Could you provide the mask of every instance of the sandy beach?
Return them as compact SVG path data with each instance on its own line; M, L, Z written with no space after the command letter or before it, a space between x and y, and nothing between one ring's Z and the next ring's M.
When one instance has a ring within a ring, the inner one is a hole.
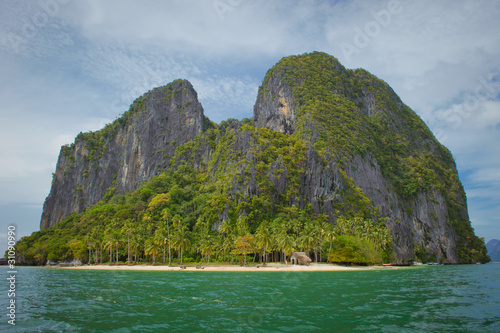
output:
M87 265L72 267L56 267L63 269L92 270L116 270L139 271L221 271L236 272L279 271L351 271L364 270L387 269L396 269L400 267L388 266L348 266L350 267L328 264L310 264L309 266L301 265L287 265L275 263L270 263L265 266L259 265L250 265L246 266L232 265L202 265L203 268L197 268L197 266L184 266L185 268L177 266L153 265Z

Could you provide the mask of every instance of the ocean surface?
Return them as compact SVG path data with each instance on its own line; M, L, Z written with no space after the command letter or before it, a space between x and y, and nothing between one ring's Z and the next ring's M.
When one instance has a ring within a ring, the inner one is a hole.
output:
M183 271L157 272L64 270L51 268L17 267L15 286L15 326L8 324L9 302L14 297L7 297L10 285L6 266L0 268L1 317L0 332L348 332L352 331L369 332L500 332L500 263L483 265L449 266L361 271L317 272L215 272Z

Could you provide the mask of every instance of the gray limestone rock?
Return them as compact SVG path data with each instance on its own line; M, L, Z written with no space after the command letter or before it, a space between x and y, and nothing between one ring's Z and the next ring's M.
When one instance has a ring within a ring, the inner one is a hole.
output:
M77 213L102 199L107 191L125 192L134 189L169 166L169 161L178 146L191 140L203 131L205 118L203 109L197 98L197 94L190 82L183 80L177 80L163 87L155 88L136 100L127 114L105 129L92 133L80 134L72 145L63 146L60 153L50 193L45 201L40 226L43 230L58 223L73 212Z
M213 177L218 169L227 172L230 180L230 195L244 201L260 193L256 178L256 166L258 162L253 154L260 149L252 132L240 130L244 125L236 120L223 121L211 139L206 135L199 136L208 125L195 91L189 81L177 80L163 87L154 89L136 100L127 113L99 132L79 134L73 144L62 147L50 193L45 202L40 227L45 229L55 225L72 213L77 213L111 194L134 190L152 177L184 160L196 169L205 169L210 162ZM304 83L298 79L283 78L292 68L270 72L260 88L254 108L254 126L278 131L286 135L300 135L307 143L305 158L302 162L299 189L300 195L287 203L303 207L310 203L317 213L325 213L334 224L338 208L347 203L346 194L353 191L368 201L373 213L391 232L394 242L394 251L397 263L404 264L415 257L417 249L425 251L445 263L459 263L456 247L457 234L450 222L450 206L442 192L432 187L409 198L397 193L388 177L382 171L382 164L370 152L347 154L327 146L320 154L315 148L315 143L325 130L323 124L314 119L303 118L294 88ZM437 140L430 134L419 136L401 120L400 115L412 111L404 105L388 85L380 81L364 79L369 73L357 70L355 79L360 81L359 87L355 89L343 81L336 85L334 93L348 99L358 116L367 118L383 114L394 134L410 136L418 149L439 158L447 158L451 174L457 172L451 157L442 157ZM283 155L271 161L265 176L274 191L270 199L277 201L287 188L287 176L290 171L284 163ZM453 194L460 207L452 207L463 221L469 220L465 195L459 185ZM176 148L196 138L196 149L173 159ZM228 206L219 212L219 222L211 226L216 229L228 216ZM337 62L334 66L337 77L347 77L346 69ZM375 91L382 91L385 99L381 104Z

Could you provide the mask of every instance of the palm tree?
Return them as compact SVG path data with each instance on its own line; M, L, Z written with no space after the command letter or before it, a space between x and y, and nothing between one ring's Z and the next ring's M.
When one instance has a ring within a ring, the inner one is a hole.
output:
M90 265L92 256L92 248L94 245L94 241L95 239L92 231L86 234L84 238L85 241L89 251L88 260L88 265Z
M200 239L199 244L199 248L201 255L206 257L207 263L208 266L210 259L210 254L214 246L213 241L211 235L210 236L208 232L203 232Z
M393 241L392 235L390 231L387 227L385 227L381 230L383 230L383 247L384 249L390 246L392 246L391 245Z
M226 261L226 254L230 252L231 249L234 242L233 237L232 235L229 235L223 238L223 240L222 247L224 259L223 259L225 263ZM230 257L232 258L232 256ZM232 259L231 260L232 263Z
M191 242L188 238L187 227L183 223L181 218L177 214L173 220L173 226L175 227L175 231L173 236L172 243L173 247L178 250L179 254L178 258L179 264L183 264L182 263L183 250L189 250L191 246Z
M284 250L285 245L287 241L286 239L287 235L287 231L284 229L274 228L273 232L273 236L275 240L276 250L282 253L283 253L283 259L285 263L286 264L287 264L285 251Z
M224 257L222 257L223 260L225 256L224 243L225 239L226 238L221 235L215 235L217 236L213 236L213 246L212 250L216 256L219 260L220 262L221 256L222 255L224 255Z
M229 219L227 219L222 222L219 227L219 233L220 233L222 237L220 247L223 253L223 260L225 263L226 259L226 255L230 250L232 243L232 236L231 234L233 230L233 227L232 227Z
M285 263L287 266L287 256L291 256L292 252L296 249L296 243L297 243L295 234L290 234L292 235L287 234L286 230L282 228L282 231L277 234L277 245L278 247L283 253Z
M93 228L91 232L94 238L95 242L96 250L94 253L95 256L94 261L96 264L98 261L102 264L102 258L105 242L105 238L106 230L104 226L102 225L98 225Z
M87 234L84 239L86 243L89 248L89 259L88 264L90 264L92 260L93 255L93 260L95 264L98 264L99 252L101 253L101 264L102 262L102 250L103 230L103 226L99 225L100 226L94 226Z
M243 236L247 234L248 232L248 225L247 221L248 217L246 216L240 215L238 218L236 225L236 229L237 233L239 236Z
M157 240L162 249L163 255L163 264L165 264L166 258L166 245L168 242L168 240L166 222L162 220L162 221L159 222L158 227L155 232L154 236Z
M134 261L136 264L139 251L140 253L141 245L141 235L138 233L133 233L130 240L130 244L131 250L134 255Z
M122 230L127 236L128 250L128 263L130 266L131 260L131 252L130 247L131 235L136 229L132 219L128 218L130 219L127 219Z
M326 217L324 216L319 216L318 218L314 220L313 229L314 227L314 233L317 239L316 244L315 248L314 246L315 257L316 263L317 261L318 253L319 251L320 262L321 260L321 254L324 241L324 240L326 236L326 230L328 227L328 223L324 221Z
M348 221L342 216L337 219L335 227L335 232L340 235L344 235L347 233L348 227Z
M392 237L390 232L385 226L381 226L377 228L376 227L374 237L377 251L386 249L386 248L392 241Z
M360 223L356 223L353 228L353 232L355 233L357 237L361 237L361 235L365 232L364 225Z
M307 222L299 238L299 241L302 248L309 254L310 250L315 248L316 242L317 244L317 239L313 225L311 222Z
M185 250L189 250L191 246L191 241L187 238L187 234L186 229L182 228L178 228L173 236L173 244L174 248L178 250L179 254L178 259L179 257L179 264L181 264L182 266L183 260L183 253Z
M183 222L180 216L179 215L175 215L172 219L172 223L174 228L176 229L182 226L183 224Z
M119 244L122 240L122 235L120 230L118 229L114 229L112 233L111 232L110 242L115 245L116 249L116 262L118 265L119 257Z
M113 247L115 247L116 251L116 263L118 263L118 255L119 243L120 243L122 239L122 235L120 229L117 229L118 224L118 220L116 218L112 223L105 231L105 237L104 241L105 243L105 247L109 248L110 252L110 263L112 263L113 259Z
M169 226L168 217L170 216L170 212L168 208L164 208L161 213L162 217L162 218L165 222L167 230L168 247L169 259L169 265L171 265L171 239Z
M229 218L227 219L222 222L219 227L219 232L225 234L226 237L230 232L231 234L232 229Z
M302 229L302 224L300 220L297 218L293 218L292 216L292 219L290 221L291 226L291 230L295 233L296 236L300 236L299 235L303 228Z
M263 262L267 262L266 258L267 254L267 250L269 250L272 246L272 242L271 235L268 228L267 221L263 221L257 230L255 237L256 239L256 246L261 249L262 249L262 253L261 257Z
M336 239L336 234L334 230L333 225L329 223L327 223L327 225L325 229L325 238L330 242L329 253L330 253L332 249L333 243ZM329 258L328 256L328 260L329 262Z
M152 263L155 264L157 260L157 256L159 251L160 251L160 247L158 243L158 241L155 237L151 237L146 240L145 245L145 254L147 255L151 255L152 257Z
M374 225L371 220L364 220L360 218L355 218L355 221L361 224L363 224L365 231L365 238L368 239L372 238L373 237L372 232L374 229Z
M148 236L151 237L151 225L152 217L150 212L145 212L143 216L142 221L147 223Z
M113 261L113 246L114 248L113 238L112 233L113 235L113 228L110 226L108 226L105 231L104 234L104 240L103 238L104 247L107 249L109 249L109 263L111 264Z

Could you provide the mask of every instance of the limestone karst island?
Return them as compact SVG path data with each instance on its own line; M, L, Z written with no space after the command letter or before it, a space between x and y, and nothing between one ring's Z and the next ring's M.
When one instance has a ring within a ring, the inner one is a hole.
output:
M180 79L152 90L137 98L125 113L99 131L78 134L73 143L61 148L50 192L44 204L39 231L21 239L16 246L20 261L30 264L79 260L85 264L113 263L183 265L283 263L289 264L293 254L304 261L364 265L384 264L407 265L415 262L451 264L489 262L484 241L475 235L468 217L466 196L450 151L438 142L424 122L405 104L386 83L362 69L348 70L329 54L315 52L282 59L266 73L256 97L253 118L240 120L230 119L217 124L207 118L191 83Z

